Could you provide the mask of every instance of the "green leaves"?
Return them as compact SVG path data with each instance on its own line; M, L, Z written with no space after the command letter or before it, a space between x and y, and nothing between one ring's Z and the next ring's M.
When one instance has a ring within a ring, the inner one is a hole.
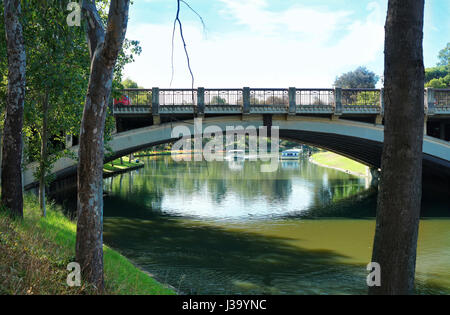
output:
M375 88L376 83L378 82L379 78L375 73L369 70L365 67L358 67L356 70L343 74L335 80L334 86L340 88L348 88L346 89L355 88Z

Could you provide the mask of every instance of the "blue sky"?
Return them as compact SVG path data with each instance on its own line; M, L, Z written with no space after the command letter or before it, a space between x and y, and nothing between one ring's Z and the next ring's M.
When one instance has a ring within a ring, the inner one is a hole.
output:
M383 75L384 26L388 0L186 0L203 18L207 27L205 31L197 16L183 5L181 12L181 17L195 77L195 85L210 88L229 87L330 87L338 75L364 65L379 75ZM154 86L169 87L171 76L171 35L177 0L135 0L131 9L127 37L141 42L143 53L125 69L125 76L137 81L139 85L149 88ZM424 55L426 67L434 66L437 61L437 54L450 40L450 0L426 0L424 36ZM181 41L177 31L174 56L175 74L172 87L185 88L191 84Z

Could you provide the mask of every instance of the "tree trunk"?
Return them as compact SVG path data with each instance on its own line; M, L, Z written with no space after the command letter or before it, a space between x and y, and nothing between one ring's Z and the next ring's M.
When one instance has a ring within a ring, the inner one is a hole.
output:
M102 180L104 155L104 130L108 101L111 90L114 67L125 36L128 18L129 0L111 0L106 34L94 2L85 0L83 4L83 11L88 21L88 40L92 63L89 83L81 127L79 150L78 179L78 195L77 210L78 214L76 248L76 260L81 265L83 277L102 291L104 287L103 270L103 194Z
M19 16L21 12L20 0L4 0L4 19L7 45L8 65L8 89L6 105L6 116L4 126L4 135L2 157L2 182L1 201L2 205L9 209L13 216L23 217L23 200L21 167L22 161L22 132L25 91L25 79L26 57L23 39L22 25L19 20Z
M48 142L48 121L49 101L49 97L47 92L43 101L43 121L41 139L41 158L40 163L39 186L39 199L40 207L43 217L46 217L46 182L45 182L47 167L48 152L47 148Z
M123 165L123 157L120 157L120 164Z
M424 74L422 41L423 35L424 0L389 0L386 25L385 46L385 119L384 146L382 155L380 188L378 196L377 218L372 261L381 264L381 286L369 288L369 294L411 294L414 290L415 265L421 200L423 131L424 121Z

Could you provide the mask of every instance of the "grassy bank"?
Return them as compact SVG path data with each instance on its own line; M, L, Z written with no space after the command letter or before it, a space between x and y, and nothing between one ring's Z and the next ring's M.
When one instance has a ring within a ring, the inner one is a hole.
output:
M104 165L103 171L108 174L111 173L125 172L125 171L145 166L143 162L136 163L135 161L136 160L130 161L128 156L122 158L122 163L120 159L117 159L111 162L109 162L105 164Z
M85 284L77 288L67 287L66 280L69 273L66 269L67 265L75 259L76 224L65 216L59 207L53 204L48 205L48 218L41 218L38 202L34 195L25 195L24 213L25 219L21 221L13 221L0 209L0 294L98 294L93 288ZM104 245L104 262L106 294L174 294L174 291L161 284L136 267L122 255Z
M366 166L362 164L350 159L332 152L318 152L320 153L313 154L310 159L314 163L319 164L319 165L336 169L349 173L359 176L366 176Z

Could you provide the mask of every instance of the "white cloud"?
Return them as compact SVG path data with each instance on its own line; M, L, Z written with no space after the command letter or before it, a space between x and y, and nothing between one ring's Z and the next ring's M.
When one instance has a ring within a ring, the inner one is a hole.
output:
M367 8L369 14L364 18L357 20L351 20L349 11L326 11L311 7L302 7L296 6L277 13L271 12L267 2L263 0L220 0L227 6L221 13L233 18L236 23L243 26L243 30L224 33L218 33L211 29L207 39L203 37L202 29L197 25L185 24L184 31L196 80L195 86L216 87L240 87L244 86L263 87L331 87L336 75L360 65L375 64L381 69L384 36L385 2L380 0L369 4ZM136 63L126 66L126 75L146 87L158 86L169 87L171 72L171 25L161 25L149 24L135 25L131 21L127 38L140 40L143 50ZM175 79L172 87L190 87L190 80L181 43L177 37L175 56Z

